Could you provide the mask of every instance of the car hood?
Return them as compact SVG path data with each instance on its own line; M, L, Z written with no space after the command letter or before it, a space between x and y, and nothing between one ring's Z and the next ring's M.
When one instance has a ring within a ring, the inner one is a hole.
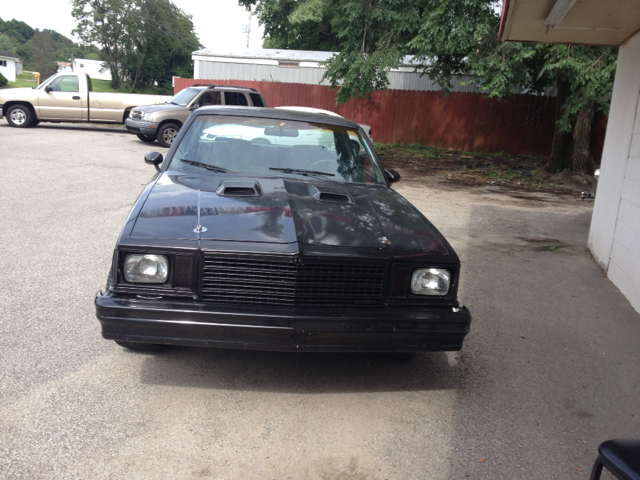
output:
M164 111L174 109L187 109L187 107L166 103L162 103L160 104L152 105L148 105L137 107L135 109L147 113L153 113L159 111Z
M418 252L445 255L452 252L445 239L421 213L399 194L386 186L377 186L284 178L247 177L232 175L190 175L167 171L160 176L138 208L134 208L130 222L134 224L129 236L138 239L181 239L203 241L290 243L298 242L307 245L376 248L405 253ZM236 197L237 193L254 195Z

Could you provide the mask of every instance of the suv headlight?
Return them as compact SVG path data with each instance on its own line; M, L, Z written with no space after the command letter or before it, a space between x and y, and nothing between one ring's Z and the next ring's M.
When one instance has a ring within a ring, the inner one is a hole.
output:
M150 113L142 113L141 118L143 121L152 122L152 114Z
M447 294L449 290L451 278L451 275L449 271L445 269L431 268L422 268L414 270L411 281L411 291L415 294L422 295L443 296Z
M167 256L151 254L129 254L125 256L124 265L124 277L127 282L136 283L152 283L159 284L166 283L168 276L169 264Z

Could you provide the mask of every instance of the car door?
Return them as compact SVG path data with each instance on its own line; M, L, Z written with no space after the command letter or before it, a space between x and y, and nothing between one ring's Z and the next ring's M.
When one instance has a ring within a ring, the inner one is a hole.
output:
M81 95L79 85L79 80L77 75L64 75L56 78L49 83L45 88L40 90L38 96L38 117L42 119L82 121L82 106Z

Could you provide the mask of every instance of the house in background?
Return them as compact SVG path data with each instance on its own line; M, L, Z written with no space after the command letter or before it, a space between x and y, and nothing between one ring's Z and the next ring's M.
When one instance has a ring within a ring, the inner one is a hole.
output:
M8 80L12 82L16 82L16 76L22 73L22 63L19 59L17 55L7 51L0 51L0 73Z
M580 0L504 0L499 36L501 41L620 46L597 191L588 242L589 247L595 259L606 271L610 280L620 289L636 310L640 312L640 14L640 0Z
M58 67L57 72L60 73L68 73L73 71L71 63L67 62L56 62L56 63Z
M105 67L105 62L99 60L81 59L75 58L72 63L72 70L76 73L86 73L93 79L107 80L109 81L112 79L109 67Z

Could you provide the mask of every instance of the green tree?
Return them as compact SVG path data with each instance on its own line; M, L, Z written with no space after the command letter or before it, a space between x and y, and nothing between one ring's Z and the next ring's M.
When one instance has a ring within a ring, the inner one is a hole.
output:
M264 0L257 2L253 0L240 0L240 4L248 9L257 4L255 12L260 24L264 26L264 48L281 48L307 50L334 51L338 46L338 40L332 26L332 22L335 11L339 4L339 0L309 0L302 2L294 0Z
M121 89L125 81L130 80L132 88L149 86L157 83L165 86L170 83L172 75L184 74L185 70L192 69L191 52L200 46L190 17L168 0L72 0L72 13L78 25L74 31L85 45L98 44L111 71L113 88Z
M17 44L8 36L4 34L0 33L0 51L8 51L8 52L16 54L17 52Z
M32 63L36 70L40 73L43 80L57 72L57 65L54 59L54 53L53 42L49 31L43 31L41 32L36 30L35 34L31 40L33 44L33 54Z
M497 12L500 3L490 0L344 0L330 8L332 33L337 39L336 55L325 63L328 70L325 76L333 90L339 88L336 102L341 103L355 97L368 97L373 91L388 88L388 72L402 64L405 55L413 55L418 63L416 69L438 82L445 91L449 91L453 75L470 75L488 96L504 99L519 91L541 96L550 88L557 87L557 119L550 169L556 171L571 168L589 170L591 157L590 139L595 111L608 112L610 93L612 89L617 49L594 47L577 47L498 42L499 16ZM286 42L289 37L291 16L306 5L320 0L295 1L287 0L239 0L242 6L256 5L260 15L268 5L271 19L274 23L265 32L265 40Z

